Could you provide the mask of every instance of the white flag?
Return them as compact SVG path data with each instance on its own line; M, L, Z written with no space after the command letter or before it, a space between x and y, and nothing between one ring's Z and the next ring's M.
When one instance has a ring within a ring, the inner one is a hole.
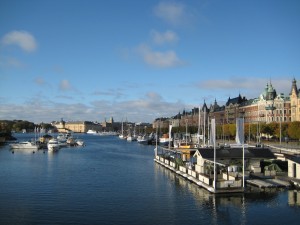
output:
M169 138L170 140L171 136L172 125L169 125Z
M244 144L244 122L243 118L237 118L236 121L236 143L239 144Z
M211 119L211 130L210 134L211 132L210 139L210 144L214 146L215 145L216 135L216 134L215 119Z

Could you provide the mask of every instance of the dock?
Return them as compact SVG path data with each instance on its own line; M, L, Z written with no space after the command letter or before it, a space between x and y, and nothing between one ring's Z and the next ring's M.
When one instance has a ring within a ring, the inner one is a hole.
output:
M205 189L212 193L216 194L225 193L242 193L244 192L244 188L240 187L228 188L216 189L213 187L201 181L195 177L189 174L183 172L179 170L177 170L173 167L155 158L154 161L159 164L170 170L178 175L195 184L200 187Z
M246 183L260 188L285 188L290 186L290 184L289 182L277 179L263 179L265 180L259 179L250 179L252 180L247 180Z
M199 173L195 171L181 166L177 169L175 168L175 164L161 157L155 157L154 161L164 167L178 175L195 184L200 187L205 189L210 192L215 194L222 193L242 193L246 190L243 188L241 183L238 185L232 185L235 183L230 180L218 180L217 183L220 182L228 183L228 186L220 188L214 188L213 183L208 181L209 178L203 178L203 174ZM248 175L245 181L246 186L253 186L264 189L265 188L288 188L292 185L289 180L279 179L274 176L266 176L259 174L254 174L251 179Z

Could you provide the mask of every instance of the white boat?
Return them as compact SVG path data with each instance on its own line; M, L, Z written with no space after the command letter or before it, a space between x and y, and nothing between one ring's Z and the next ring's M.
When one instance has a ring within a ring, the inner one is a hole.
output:
M117 132L111 131L105 131L97 133L101 136L113 136L117 135Z
M59 150L60 146L60 145L57 139L53 139L49 140L49 141L47 145L48 151L55 151Z
M173 139L172 138L168 138L162 137L163 138L159 138L159 145L165 146L169 145L169 142L172 142Z
M88 129L87 134L97 134L97 131L93 130L89 130Z
M144 136L138 136L137 141L138 143L143 144L148 144L149 139L147 135L142 135Z
M137 141L137 137L129 135L128 137L127 135L127 141Z
M28 141L24 141L24 142L11 143L10 146L11 149L27 149L38 150L39 146L38 144Z
M68 137L67 142L68 145L72 146L76 145L76 142L74 137Z
M84 146L84 141L81 139L76 139L75 141L78 146Z
M66 142L67 140L67 135L62 133L59 133L57 136L57 140L60 142Z

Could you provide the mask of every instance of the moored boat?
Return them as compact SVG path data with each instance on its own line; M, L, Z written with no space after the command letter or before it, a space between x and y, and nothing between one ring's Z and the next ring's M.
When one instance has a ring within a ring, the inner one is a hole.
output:
M57 139L53 139L49 140L49 141L47 145L48 151L55 151L59 150L60 146L60 145Z
M149 140L148 136L146 135L140 136L142 135L138 136L137 141L138 143L143 144L148 144Z
M118 133L113 131L101 131L103 132L99 132L97 133L101 136L114 136L118 135Z
M27 149L38 150L39 146L37 143L32 142L28 141L24 141L24 142L11 143L10 146L11 149Z
M76 139L75 142L78 146L84 146L84 141L81 139Z
M85 133L90 134L97 134L97 131L93 130L89 130Z

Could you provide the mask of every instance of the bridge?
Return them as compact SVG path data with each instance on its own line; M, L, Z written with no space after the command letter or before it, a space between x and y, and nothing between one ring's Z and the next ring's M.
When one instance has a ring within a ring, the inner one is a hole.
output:
M273 151L271 152L278 153L288 155L300 155L300 146L288 146L272 145L267 145L267 147L268 147Z

